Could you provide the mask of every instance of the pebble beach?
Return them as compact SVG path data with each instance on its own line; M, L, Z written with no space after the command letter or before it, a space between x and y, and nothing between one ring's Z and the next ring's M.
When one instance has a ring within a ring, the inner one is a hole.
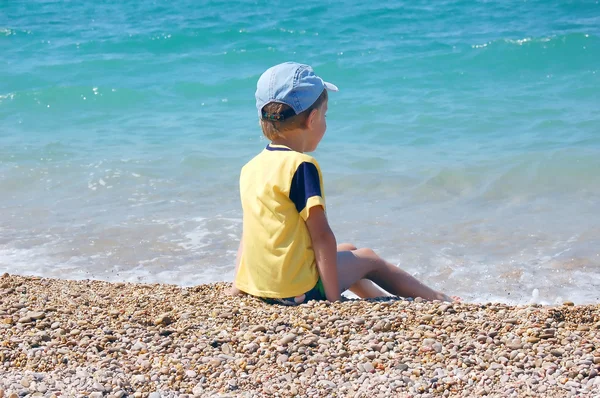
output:
M183 288L176 285L113 283L91 280L70 281L4 274L0 279L0 397L42 396L47 397L231 397L278 396L400 397L545 396L600 396L600 337L600 304L579 306L569 302L556 306L426 302L420 299L347 300L339 303L311 302L295 307L271 306L251 297L230 297L225 294L230 285L224 282Z

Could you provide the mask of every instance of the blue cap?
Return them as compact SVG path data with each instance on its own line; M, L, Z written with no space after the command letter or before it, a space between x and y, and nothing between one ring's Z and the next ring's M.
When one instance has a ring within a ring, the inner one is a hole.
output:
M270 68L262 74L258 81L255 96L259 118L263 118L262 109L265 105L273 102L286 104L292 108L296 115L308 109L312 106L322 93L324 89L332 91L338 91L338 88L332 84L324 81L319 77L315 75L313 70L310 66L293 62L281 63ZM280 121L294 115L286 115L282 117L279 115L273 119Z

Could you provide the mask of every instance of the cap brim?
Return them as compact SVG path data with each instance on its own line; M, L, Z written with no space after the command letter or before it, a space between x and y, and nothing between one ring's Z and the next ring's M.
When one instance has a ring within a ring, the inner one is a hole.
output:
M336 92L339 91L338 87L331 83L323 81L324 86L328 91L332 91Z

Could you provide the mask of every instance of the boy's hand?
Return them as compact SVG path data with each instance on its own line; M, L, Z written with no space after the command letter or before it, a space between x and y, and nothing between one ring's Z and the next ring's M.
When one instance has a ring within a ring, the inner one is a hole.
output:
M324 286L327 299L332 302L340 300L341 294L337 271L337 246L335 237L330 227L324 210L322 206L315 206L310 209L309 216L306 223L311 239L317 265L320 276Z
M228 290L227 289L226 294L230 296L236 296L246 294L235 286L233 286Z

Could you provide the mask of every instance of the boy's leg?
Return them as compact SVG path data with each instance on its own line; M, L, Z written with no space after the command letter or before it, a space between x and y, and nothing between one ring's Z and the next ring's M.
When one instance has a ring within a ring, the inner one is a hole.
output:
M365 299L371 298L386 297L390 297L390 294L386 292L377 285L370 280L366 279L361 279L354 284L348 289L353 293L359 297Z
M440 292L435 291L398 267L382 259L370 249L358 249L358 250L338 252L337 260L339 284L341 289L344 290L352 286L358 281L365 278L370 280L392 294L403 297L421 297L428 300L453 301L450 297Z
M378 286L371 281L367 279L361 279L348 288L354 294L361 298L367 298L388 297L390 293L388 293L383 290ZM357 250L357 247L348 243L344 243L337 246L338 253L344 251L348 251ZM340 283L340 287L342 286Z

